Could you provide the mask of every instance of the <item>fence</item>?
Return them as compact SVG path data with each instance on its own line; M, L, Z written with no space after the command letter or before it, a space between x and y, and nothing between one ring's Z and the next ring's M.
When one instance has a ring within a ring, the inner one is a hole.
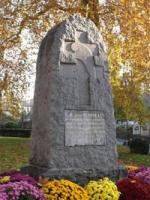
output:
M6 129L2 128L4 129L0 129L0 136L9 137L30 137L31 133L31 129L10 129L6 128L8 129L4 128Z

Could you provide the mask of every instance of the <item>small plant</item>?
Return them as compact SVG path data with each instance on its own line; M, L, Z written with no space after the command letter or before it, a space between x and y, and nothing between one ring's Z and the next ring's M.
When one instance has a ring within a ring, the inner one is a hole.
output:
M134 139L131 141L130 141L129 145L131 153L147 154L148 154L149 150L149 143L145 140L140 138L136 138Z
M89 196L89 200L118 200L120 195L120 193L117 188L115 184L116 183L114 183L110 180L107 178L103 178L105 179L102 179L98 181L91 181L87 184L85 188Z
M87 193L82 187L70 181L61 179L63 180L59 180L49 181L46 183L42 185L42 191L44 192L45 196L48 200L56 200L60 199L65 200L89 200Z

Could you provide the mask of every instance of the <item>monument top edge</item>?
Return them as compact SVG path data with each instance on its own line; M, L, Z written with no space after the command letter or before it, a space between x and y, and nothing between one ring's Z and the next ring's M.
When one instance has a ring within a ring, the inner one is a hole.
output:
M103 47L104 46L104 42L101 34L99 30L96 26L93 21L89 19L82 16L78 13L71 15L67 18L58 24L53 27L48 31L47 36L49 35L53 35L55 38L64 39L72 41L76 40L75 39L76 32L86 32L88 38L90 43L101 43Z

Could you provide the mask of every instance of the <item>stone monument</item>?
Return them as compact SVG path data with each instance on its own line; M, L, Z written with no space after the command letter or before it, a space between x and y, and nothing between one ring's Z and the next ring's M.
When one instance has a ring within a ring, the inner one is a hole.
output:
M109 70L107 58L104 51L102 38L93 22L77 15L74 15L51 29L43 40L41 44L38 56L36 78L33 115L32 140L32 153L30 161L30 166L24 167L23 171L35 176L42 175L51 178L64 178L72 180L76 182L84 183L91 179L97 179L104 176L115 177L119 177L121 170L119 170L117 163L115 122L112 101L112 94L109 82Z

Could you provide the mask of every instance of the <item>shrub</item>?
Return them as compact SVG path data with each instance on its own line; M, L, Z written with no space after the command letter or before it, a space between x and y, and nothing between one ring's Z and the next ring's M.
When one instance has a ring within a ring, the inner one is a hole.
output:
M127 178L123 179L117 182L117 185L118 189L121 193L120 198L119 200L150 200L150 185L143 182L144 181L129 179L130 178Z
M147 154L148 154L149 150L149 143L145 140L140 138L136 138L132 140L132 142L131 140L129 144L130 150L132 153Z
M76 184L71 182L72 181L65 180L61 179L63 180L58 180L50 181L42 185L42 191L44 192L45 196L48 200L56 200L60 199L65 200L87 200L89 199L86 191L80 186Z
M89 200L101 200L99 199L104 200L118 200L120 195L120 194L115 184L107 178L103 178L105 179L102 179L98 181L91 181L87 184L85 188L89 196Z
M5 124L5 128L20 128L17 122L8 122Z

